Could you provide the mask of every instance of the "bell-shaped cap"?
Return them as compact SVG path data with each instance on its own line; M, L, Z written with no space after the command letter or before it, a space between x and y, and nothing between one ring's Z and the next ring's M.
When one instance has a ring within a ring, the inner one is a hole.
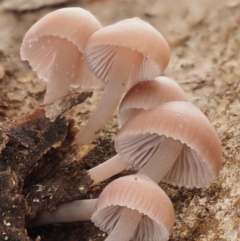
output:
M32 68L37 73L38 77L47 82L52 78L64 79L67 85L59 88L67 91L69 86L76 87L81 87L85 89L100 88L102 87L102 83L94 76L86 65L83 59L83 51L89 38L93 33L101 28L101 25L97 19L89 12L81 8L74 7L70 8L65 8L57 10L46 15L32 26L28 31L24 37L21 48L20 53L22 60L27 60ZM48 88L57 88L59 87L54 85ZM58 81L62 84L60 80Z
M164 76L160 76L152 80L139 82L130 89L126 94L122 100L119 109L118 119L120 127L128 120L143 110L147 110L160 105L167 102L174 101L187 101L187 96L178 84L174 80Z
M102 192L95 206L93 215L92 216L92 220L100 229L110 233L116 224L121 214L122 208L126 207L133 210L137 210L142 216L138 226L133 235L132 234L133 240L138 240L142 241L147 240L153 240L166 241L172 232L175 218L173 206L170 200L163 190L154 182L149 178L143 175L131 175L119 178L110 183ZM118 240L122 240L120 236ZM124 226L122 231L124 233Z
M202 187L210 185L213 180L218 174L222 165L222 150L219 138L215 130L205 115L196 107L192 103L186 102L177 101L173 102L169 102L154 108L142 112L137 115L124 124L117 136L115 144L116 149L123 159L133 166L139 169L144 166L154 153L165 137L170 137L176 140L180 140L184 145L179 155L174 164L163 180L178 186L195 187Z
M105 83L108 81L114 60L121 48L126 48L130 51L135 51L135 55L139 55L138 60L135 64L135 68L131 78L132 83L128 83L129 87L137 82L143 80L149 80L158 76L163 72L169 62L170 54L169 46L163 37L154 27L138 18L124 20L103 28L93 34L89 40L85 52L86 62L97 77ZM124 63L127 65L131 64L131 59L130 59Z

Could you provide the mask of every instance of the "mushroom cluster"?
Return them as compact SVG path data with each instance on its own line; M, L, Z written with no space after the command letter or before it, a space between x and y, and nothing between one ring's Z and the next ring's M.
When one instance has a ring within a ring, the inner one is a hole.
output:
M189 187L202 187L209 186L219 173L222 163L221 143L215 130L205 115L195 106L189 102L184 92L175 81L167 77L160 76L169 63L170 51L167 42L159 32L149 24L138 18L128 19L116 23L106 27L102 27L98 20L89 12L80 8L65 8L50 13L33 25L24 37L21 49L21 56L23 60L27 60L39 77L48 83L44 103L47 104L67 94L70 86L86 89L104 88L102 97L87 123L78 133L73 144L90 144L104 127L120 103L118 112L119 130L115 142L115 147L118 154L105 162L89 170L88 173L94 184L101 182L131 166L137 170L138 174L122 177L113 181L103 190L98 199L84 200L63 204L51 212L46 210L38 214L32 224L35 226L59 222L70 222L80 220L92 220L96 226L109 233L106 241L153 240L167 241L171 234L174 224L174 210L171 201L158 184L162 181L175 185Z

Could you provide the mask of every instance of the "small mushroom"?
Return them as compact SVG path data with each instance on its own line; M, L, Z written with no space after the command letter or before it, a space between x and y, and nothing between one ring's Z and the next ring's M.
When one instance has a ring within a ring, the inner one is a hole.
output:
M152 108L160 105L167 102L179 100L183 101L187 101L187 98L185 94L178 84L173 80L169 78L165 77L160 77L149 81L145 81L135 84L127 93L124 97L120 105L119 112L119 123L120 127L129 119L141 112ZM94 179L94 184L98 183L124 170L130 165L125 161L118 154L113 157L99 165L93 168L88 171L90 176L93 181Z
M187 101L187 96L178 84L174 80L164 76L161 76L149 81L143 81L136 84L128 91L122 100L119 109L118 119L119 123L119 127L121 128L125 122L133 117L143 110L147 110L165 103L172 101Z
M75 8L65 8L57 10L48 14L38 21L29 29L24 38L21 47L20 53L22 60L27 60L32 68L37 74L39 78L47 82L47 89L44 101L45 104L50 103L68 93L69 86L76 87L81 87L85 89L96 88L101 88L102 84L91 72L83 60L83 51L89 38L93 33L101 28L101 25L97 19L89 12L81 8L73 7Z
M179 186L194 187L201 187L208 186L219 173L222 163L222 150L220 141L216 132L205 115L196 107L192 103L186 102L177 101L173 102L169 102L149 110L143 111L125 123L119 132L115 144L116 150L122 158L138 169L140 169L139 173L146 175L158 183L162 180Z
M95 206L93 215L92 216L92 220L100 229L109 233L109 235L106 241L123 241L136 240L140 241L153 240L164 241L168 240L171 233L172 233L175 217L174 210L171 201L162 189L157 184L147 177L143 175L130 175L117 179L109 184L102 192Z
M84 52L84 56L87 64L95 75L105 83L105 89L101 99L89 120L76 136L75 143L86 144L90 144L97 136L100 131L111 117L118 105L123 94L132 86L139 81L152 79L160 75L166 67L170 58L169 48L167 43L160 33L149 24L137 18L134 18L121 21L117 23L101 29L97 31L89 38L88 43Z

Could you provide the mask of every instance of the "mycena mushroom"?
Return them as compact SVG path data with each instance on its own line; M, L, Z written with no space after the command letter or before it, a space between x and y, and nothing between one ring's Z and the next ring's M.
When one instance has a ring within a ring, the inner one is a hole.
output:
M131 239L140 241L151 240L167 241L171 233L172 233L175 217L173 206L170 200L163 190L154 182L149 178L143 175L131 175L116 179L107 186L100 195L98 199L86 200L82 200L64 204L60 206L54 211L45 211L39 214L35 220L33 220L32 225L37 226L52 223L68 222L90 220L90 217L95 225L110 234L106 241L128 241Z
M105 241L127 241L131 240L138 241L154 240L163 241L167 241L172 232L175 218L174 210L171 201L162 189L154 182L149 178L143 175L130 175L117 179L109 184L102 192L95 206L94 211L92 216L92 220L96 226L110 234Z
M183 91L177 83L173 80L169 78L165 77L159 77L153 80L145 81L141 82L134 85L126 94L122 100L120 105L119 110L118 118L120 127L128 120L136 115L141 112L152 108L160 105L167 102L179 100L182 101L187 101L187 97ZM94 184L95 184L104 180L126 169L130 164L123 160L121 156L117 154L113 157L99 165L93 168L88 171L90 176L94 180Z
M121 21L115 24L108 26L97 31L89 38L84 54L86 62L95 75L104 82L105 88L101 99L85 126L80 131L77 135L74 143L89 144L95 139L100 131L111 117L118 105L123 94L132 86L139 81L145 80L149 80L158 76L164 71L168 63L170 55L168 44L159 32L149 24L137 18L134 18Z
M152 80L147 81L143 81L136 84L128 91L120 103L118 117L119 127L121 128L125 122L133 117L143 110L147 110L160 105L167 102L174 101L187 101L187 96L178 84L177 82L170 78L164 76L160 76Z
M47 104L52 102L68 93L69 86L76 87L81 87L84 89L93 89L102 87L101 81L97 80L85 63L83 59L83 51L89 38L93 33L101 28L101 25L97 19L89 12L81 8L74 7L76 8L65 8L57 10L48 14L34 24L28 31L24 37L20 52L22 60L27 60L33 69L37 74L39 78L47 82L47 88L44 103Z
M117 151L122 158L138 169L140 173L148 176L156 182L166 181L178 186L195 187L204 187L210 185L212 181L216 178L222 165L222 150L220 140L215 130L205 115L196 107L192 103L179 101L165 103L157 107L144 111L135 116L125 123L119 132L116 139L115 146Z

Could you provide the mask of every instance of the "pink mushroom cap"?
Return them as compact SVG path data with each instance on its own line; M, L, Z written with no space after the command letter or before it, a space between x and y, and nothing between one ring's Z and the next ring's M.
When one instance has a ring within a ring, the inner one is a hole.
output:
M133 166L139 169L144 166L154 153L164 138L170 138L181 141L184 145L172 167L168 173L167 173L162 180L179 186L194 187L201 187L208 186L218 174L222 165L222 150L219 138L215 130L205 115L196 107L192 103L186 102L177 101L170 102L140 113L125 123L119 132L116 139L115 146L117 151L122 158Z
M76 87L81 87L85 89L90 89L101 88L102 84L91 72L83 60L83 52L89 38L93 33L101 28L101 25L97 19L89 12L81 8L73 7L71 8L65 8L57 10L48 14L34 24L28 31L24 37L21 48L20 53L22 60L27 60L32 68L37 74L39 78L47 82L53 82L48 84L45 100L46 104L68 93L69 86Z
M160 105L167 102L174 101L187 101L187 96L181 88L176 81L164 76L160 76L152 80L140 82L134 85L126 94L122 100L120 105L119 110L118 118L120 127L128 120L143 110L147 110Z
M133 18L124 20L112 25L103 28L93 34L89 40L85 52L86 62L97 77L105 83L107 83L113 62L115 57L118 53L118 49L123 47L128 49L131 51L136 52L135 55L139 55L139 59L136 63L134 72L127 86L131 86L137 82L135 81L149 80L158 76L162 73L167 66L170 58L170 49L165 39L156 29L146 22L138 18ZM131 64L131 58L124 64Z
M101 194L95 206L94 211L92 216L92 220L96 226L105 231L111 233L120 218L124 207L130 210L135 210L141 214L140 220L136 230L132 234L132 239L141 241L148 240L153 240L166 241L172 232L175 218L173 206L170 200L163 190L154 182L149 178L143 175L131 175L116 179L105 188ZM122 226L122 233L127 232L127 226L131 225L130 221L125 223L126 229ZM122 240L121 236L114 240L118 241Z

